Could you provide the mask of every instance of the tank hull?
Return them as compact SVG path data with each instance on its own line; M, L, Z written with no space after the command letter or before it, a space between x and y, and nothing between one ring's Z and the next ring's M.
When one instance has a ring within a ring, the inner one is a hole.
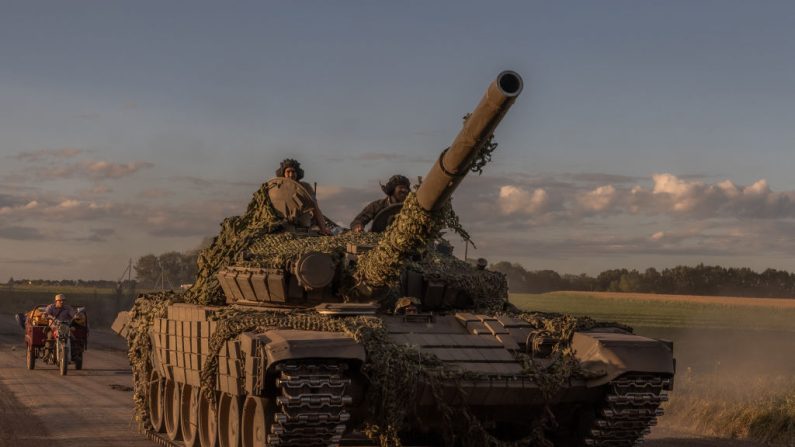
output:
M384 323L390 343L441 360L435 384L417 382L414 423L405 426L406 441L432 442L437 425L446 422L438 410L441 401L468 407L471 413L497 432L517 438L530 435L534 422L550 411L558 422L558 429L546 434L553 439L564 437L577 445L586 445L586 440L626 438L626 442L638 440L659 414L658 408L671 388L675 366L671 347L665 342L633 335L616 328L604 328L574 333L572 340L575 355L586 374L572 378L552 388L533 373L533 367L542 372L554 365L555 359L524 356L531 350L535 328L521 318L459 312L446 314L386 315L369 316ZM165 317L154 319L148 332L152 347L150 358L152 374L163 386L150 388L149 400L161 403L162 408L147 407L150 419L161 419L154 414L171 414L172 425L158 424L173 437L220 440L234 423L240 436L254 436L254 432L266 432L263 439L276 445L336 445L346 438L355 439L369 415L365 395L370 384L360 370L369 361L364 346L348 334L337 332L285 329L245 331L219 345L212 343L220 325L216 313L226 308L179 303L168 305ZM211 360L217 362L212 383L219 405L215 425L227 424L227 430L212 430L200 423L196 433L190 434L188 421L203 420L199 405L191 405L192 395L207 385L202 376ZM605 430L612 417L634 430ZM173 391L167 396L151 396L161 389Z

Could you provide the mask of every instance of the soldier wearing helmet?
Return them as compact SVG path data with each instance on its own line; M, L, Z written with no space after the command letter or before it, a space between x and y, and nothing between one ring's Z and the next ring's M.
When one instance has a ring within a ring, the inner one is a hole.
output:
M325 219L321 211L317 202L316 191L309 183L302 181L304 176L304 172L300 164L297 160L288 158L282 161L279 168L275 172L277 177L282 177L290 179L300 184L310 195L314 201L313 219L319 228L320 232L327 235L331 233L326 224Z
M361 232L368 223L381 211L391 205L403 202L406 198L410 189L410 180L406 177L400 174L391 176L386 184L382 184L381 188L387 197L370 203L354 218L349 227L355 232Z

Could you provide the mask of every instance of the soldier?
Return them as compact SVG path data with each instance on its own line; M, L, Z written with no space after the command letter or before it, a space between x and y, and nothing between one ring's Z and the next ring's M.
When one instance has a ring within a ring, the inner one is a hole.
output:
M351 230L355 232L361 232L368 223L381 211L392 204L401 203L405 200L410 189L410 182L408 178L402 175L392 175L385 185L381 184L381 189L387 196L386 198L377 200L370 203L357 215L350 225Z
M314 208L313 217L321 233L327 235L331 234L330 230L327 228L325 220L317 202L316 193L314 189L309 183L302 181L304 176L304 172L297 160L288 158L283 160L280 164L280 166L275 172L277 177L282 177L291 179L302 185L314 200Z

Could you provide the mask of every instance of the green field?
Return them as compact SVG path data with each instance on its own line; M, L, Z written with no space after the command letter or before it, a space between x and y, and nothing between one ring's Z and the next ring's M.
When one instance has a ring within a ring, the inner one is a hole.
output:
M795 308L779 306L754 306L732 305L728 298L726 303L713 303L678 301L666 301L643 299L642 295L633 298L594 296L561 292L541 294L510 294L510 302L525 310L567 313L580 316L586 315L599 320L615 321L637 327L676 328L749 329L760 330L795 331Z

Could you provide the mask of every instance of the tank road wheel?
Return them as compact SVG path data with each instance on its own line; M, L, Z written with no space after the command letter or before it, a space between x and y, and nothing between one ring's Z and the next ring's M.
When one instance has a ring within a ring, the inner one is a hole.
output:
M198 427L200 443L201 447L218 447L218 417L214 407L211 404L205 393L200 392L199 398L198 419Z
M26 354L26 363L27 369L31 370L35 369L36 357L35 349L32 345L28 345L27 347Z
M148 409L150 421L155 432L161 433L165 431L164 416L163 394L164 390L164 382L159 373L153 370L150 379L148 390Z
M181 392L179 385L171 380L166 380L165 388L163 397L164 405L164 410L163 414L165 421L166 434L172 441L181 440L180 420Z
M240 433L241 405L240 398L226 393L222 393L219 401L218 414L218 424L219 445L222 447L240 447Z
M199 444L199 439L197 435L198 431L198 390L190 385L182 385L180 417L180 424L182 431L183 442L186 447L197 447Z
M265 446L268 438L269 429L274 417L273 410L269 411L269 401L261 397L253 396L249 396L246 400L243 409L241 425L241 433L242 447L258 447Z

